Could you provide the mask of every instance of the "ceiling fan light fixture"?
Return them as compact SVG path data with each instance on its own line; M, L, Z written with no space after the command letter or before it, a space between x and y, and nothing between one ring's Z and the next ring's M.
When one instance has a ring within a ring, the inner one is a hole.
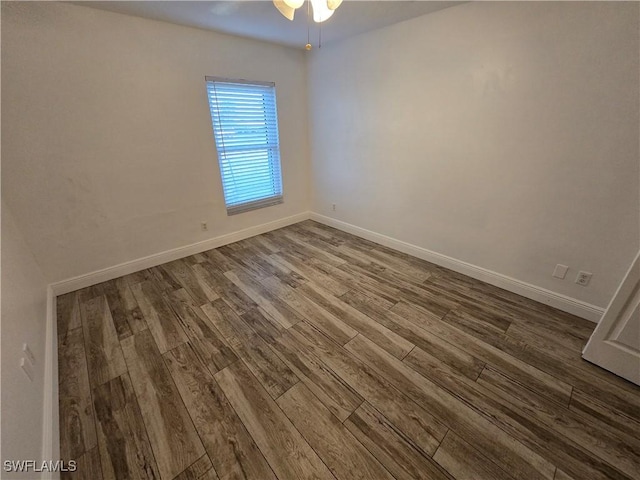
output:
M282 0L286 5L293 9L295 9L299 8L304 4L304 0Z
M333 15L335 9L329 9L327 0L310 0L311 4L313 8L313 19L316 23L320 23L325 21Z
M273 0L273 4L284 17L293 22L294 17L295 9L290 6L283 0Z
M331 10L335 10L339 7L343 0L327 0L327 7Z

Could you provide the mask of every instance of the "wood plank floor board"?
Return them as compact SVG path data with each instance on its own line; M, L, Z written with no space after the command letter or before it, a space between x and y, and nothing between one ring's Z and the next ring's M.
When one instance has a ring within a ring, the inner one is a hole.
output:
M482 455L469 444L450 430L445 437L443 441L433 457L435 461L452 474L455 478L462 479L487 480L519 480L512 476Z
M432 272L432 275L424 282L451 291L468 295L473 286L477 285L479 281L451 271L443 271L444 269L436 272Z
M157 465L150 446L146 431L128 374L124 374L97 387L93 391L93 395L97 422L98 440L99 445L103 478L116 480L124 478L137 479L160 479Z
M431 291L423 291L419 293L404 290L401 295L399 295L398 300L407 304L419 307L423 310L441 319L443 317L451 310L458 307L459 303L453 303L450 298L443 297L438 294Z
M493 317L492 315L480 315L475 312L471 312L463 307L460 307L449 312L442 318L443 321L463 330L477 332L477 336L494 334L495 335L504 334L512 323L503 319Z
M393 270L369 270L367 275L382 285L400 288L400 296L392 299L388 300L387 308L391 308L397 301L401 299L403 291L407 291L421 295L421 291L425 290L424 285L413 280ZM356 270L364 274L368 270L358 267L352 267ZM363 289L362 289L363 293L368 293Z
M227 397L240 417L276 475L281 479L298 478L331 479L335 478L298 431L291 423L273 400L242 362L238 362L218 372L215 377Z
M205 473L201 476L200 476L198 480L219 480L219 478L216 473L215 469L211 468ZM232 477L227 477L230 478Z
M403 293L403 288L397 284L392 284L371 273L367 274L363 273L366 269L350 263L346 263L335 268L332 275L341 275L336 271L341 271L354 287L383 299L392 304L402 297Z
M629 436L620 431L614 431L607 427L601 428L599 424L588 417L583 416L578 412L560 408L554 403L548 401L532 392L524 386L513 381L487 366L478 379L478 383L495 392L518 409L541 424L562 434L566 437L611 465L615 465L621 471L631 477L636 473L640 473L640 439L637 435Z
M346 273L332 265L304 255L293 255L288 251L278 253L278 256L283 258L300 269L309 280L309 283L315 286L320 285L335 295L341 295L353 288L354 281L352 277Z
M428 456L424 454L423 450L371 405L366 401L343 423L346 427L385 467L397 480L427 479L432 480L449 480L453 478Z
M208 264L214 269L220 273L224 273L228 271L238 269L243 266L231 258L225 255L218 249L213 249L205 252L204 251L204 255L208 257Z
M124 339L122 344L131 380L146 428L162 480L172 479L204 454L204 448L197 434L192 421L182 401L175 385L149 330L145 330Z
M609 478L626 478L621 473L594 455L590 455L584 448L556 431L553 427L546 425L528 411L514 405L515 400L512 396L507 400L480 384L461 377L457 377L447 368L432 360L419 349L414 349L404 362L417 372L434 382L464 403L472 410L489 421L504 432L514 442L527 448L553 465L561 464L570 472L577 474L578 478L602 479ZM487 457L509 472L521 472L507 468L498 453L484 448L475 440L470 442ZM474 438L463 434L462 430L454 427L455 431L466 439Z
M514 303L504 299L503 292L496 295L490 295L474 296L481 299L482 306L490 305L493 310L504 312L515 322L532 329L540 335L552 340L561 338L567 347L580 352L594 329L594 324L566 313L549 310L550 307L529 300L525 302L519 301ZM479 290L475 288L471 290L471 295Z
M640 480L640 388L581 359L581 349L594 329L593 323L412 256L309 220L72 292L57 298L60 437L60 458L78 460L78 472L63 474L61 478L142 478L214 480L316 478L474 479Z
M417 266L415 262L411 260L405 260L391 256L375 248L365 253L356 254L357 251L346 245L340 247L341 250L349 252L353 256L359 257L364 261L374 262L380 265L385 269L393 271L416 282L423 282L431 276L432 272Z
M391 311L387 311L378 307L365 296L356 292L349 292L340 298L348 304L381 323L391 330L436 358L453 369L473 380L477 379L484 367L485 363L470 355L463 350L419 327Z
M210 459L207 454L205 454L188 467L182 472L173 479L176 480L198 480L204 475L208 473L213 468L212 463ZM213 473L215 476L215 471ZM217 476L213 478L217 478Z
M436 265L428 261L408 254L377 243L373 243L373 250L380 252L388 256L394 257L400 260L409 261L423 269L434 274L438 273L444 270L448 273L456 274L455 272Z
M287 330L274 320L263 310L259 307L257 308L251 309L239 316L244 320L244 322L248 325L269 344L273 345Z
M362 337L358 336L345 347L364 362L370 365L390 382L417 402L435 414L442 423L465 437L473 440L476 447L505 470L518 472L519 476L526 478L552 478L556 468L542 457L512 438L460 399L414 370L408 365L389 355L373 343ZM407 358L411 358L418 349L414 349Z
M560 469L557 469L556 474L554 478L554 480L577 480L571 477Z
M188 338L183 330L177 317L160 292L152 282L148 281L144 281L131 287L133 293L142 311L150 331L161 353L171 349L178 345L186 342Z
M300 380L293 372L270 348L267 342L261 337L238 316L233 311L224 301L218 300L202 307L205 314L223 335L239 357L243 359L251 371L273 398L277 398L292 386Z
M329 251L315 245L305 240L305 238L297 233L292 231L288 231L284 233L284 238L289 242L294 244L297 249L301 251L304 255L312 258L315 257L324 262L334 266L338 266L346 263L345 260L335 255Z
M508 305L520 312L520 318L528 318L532 316L542 324L562 330L572 330L577 335L585 339L589 338L595 327L593 323L589 321L566 312L560 311L549 306L507 291L486 283L480 282L471 290L475 292L480 292L492 303Z
M275 254L270 255L272 262L297 274L309 281L322 285L329 291L334 294L339 296L347 292L351 287L315 269L303 261L285 252L280 252Z
M338 343L343 344L347 342L359 332L351 327L333 314L325 310L297 291L288 286L283 284L273 277L262 280L262 285L274 295L282 299L303 318Z
M143 269L125 276L121 277L129 286L146 281L152 281L156 278L150 268L148 269Z
M159 268L168 274L187 291L198 305L202 305L219 298L219 295L209 286L207 282L202 279L198 276L187 262L181 260L177 260L163 265Z
M56 297L56 311L57 333L58 337L66 335L69 331L82 326L78 296L77 291Z
M492 365L513 378L529 384L537 391L562 404L567 405L569 401L571 392L571 386L558 378L563 376L554 376L529 364L490 344L464 331L454 327L444 322L433 319L429 312L400 301L391 311L448 342L454 345L464 345L465 351L481 361Z
M248 248L243 248L240 250L234 250L228 245L216 249L223 255L239 266L238 268L248 272L256 279L261 280L267 277L272 276L275 269L271 265L267 264L263 266L256 262L256 258Z
M227 302L234 312L240 315L251 309L256 308L258 305L222 273L213 268L210 262L206 262L192 267L197 276L203 281L226 302Z
M249 245L258 251L265 255L269 255L273 253L277 253L279 250L276 246L263 235L259 235L246 239Z
M69 479L76 480L102 480L102 475L99 450L97 446L73 459L76 463L74 471L70 471L70 468L60 472L60 479L65 480Z
M272 253L277 253L281 250L280 249L273 241L268 238L266 234L261 235L256 237L252 237L256 243L263 244L261 245Z
M447 427L441 422L435 418L433 414L412 401L400 391L394 388L391 383L377 375L369 365L359 361L338 345L304 322L302 322L293 328L291 332L295 340L314 353L317 357L321 358L324 364L338 375L360 395L376 408L384 412L391 422L428 455L433 454L447 431Z
M377 246L370 252L370 256L387 267L400 273L411 276L420 281L425 281L433 275L433 269L434 265L427 262L416 262L414 257L406 256L407 257L390 255L387 250L381 248Z
M303 285L296 290L313 302L347 324L348 326L372 340L398 358L402 358L413 348L413 344L374 320L318 286Z
M394 288L389 288L385 285L379 285L375 280L368 277L359 278L358 274L341 267L349 265L347 263L337 266L330 265L315 258L303 258L302 260L311 268L320 274L339 282L342 286L347 287L347 291L355 288L378 296L385 299L386 302L395 303L393 296L396 291ZM318 282L314 284L324 287L324 283Z
M58 356L59 368L58 372L59 386L60 450L61 459L65 461L76 460L83 454L93 449L97 444L97 440L91 391L82 328L77 328L67 332L63 337L59 337L58 350Z
M268 254L253 247L251 247L246 251L252 256L252 260L260 265L264 270L269 272L268 276L272 276L277 278L284 283L294 288L308 280L298 272L280 263L274 261L270 253Z
M287 233L295 233L293 229L287 228L283 228L268 232L262 235L265 238L278 248L278 252L289 251L297 250L302 252L305 247L305 242L300 243L296 243L287 237Z
M607 426L625 433L627 435L639 437L640 427L640 418L635 418L620 412L584 393L575 387L573 390L569 407L572 410L577 411L590 418L595 422L599 422Z
M104 290L105 282L101 283L84 288L77 291L78 301L81 303L86 302L104 294Z
M635 388L628 388L625 381L622 387L619 382L603 382L600 378L602 372L595 373L582 365L577 365L577 361L571 362L560 361L556 358L526 344L515 340L508 335L497 337L488 337L485 344L498 349L523 363L531 366L537 370L559 379L566 384L570 383L573 387L581 390L585 393L619 411L634 418L640 418L640 396Z
M243 270L237 269L238 270L228 271L224 275L249 297L269 315L278 322L285 328L289 328L298 322L302 320L301 316L281 299L271 294L261 285Z
M324 241L329 243L334 246L339 246L348 242L347 237L336 234L337 230L326 230L319 227L319 225L314 222L301 222L301 223L294 225L296 231L301 231L309 235L322 238Z
M305 348L303 344L295 340L290 333L285 333L272 347L297 376L340 421L344 421L364 400L354 389L339 376L325 365L309 348Z
M195 352L188 343L177 347L164 355L165 360L187 409L194 420L195 427L198 432L215 470L219 472L222 479L276 480L274 474L220 387L211 374L200 362Z
M92 386L97 386L121 375L127 372L127 368L118 339L118 335L114 326L111 314L105 296L102 295L80 303L85 345L85 350L89 372L89 376Z
M279 406L331 471L337 479L351 480L355 479L368 480L373 478L390 480L394 478L348 430L313 394L303 383L299 383L283 394L277 401Z
M578 368L586 371L592 375L598 377L600 383L611 383L635 396L640 395L640 386L634 384L622 378L612 374L608 371L585 360L578 354L574 351L567 349L561 338L550 339L540 335L535 331L516 323L512 323L505 335L519 344L525 344L534 349L556 359L561 362L571 364Z
M153 277L148 280L162 293L174 291L178 289L182 288L182 286L174 277L167 268L162 265L160 266L152 267L150 271Z
M533 315L524 315L517 313L511 316L513 324L519 325L534 332L536 336L550 342L561 340L566 350L575 353L580 353L588 341L588 337L584 337L575 331L556 324L549 324L539 321L541 316Z
M310 220L306 220L295 225L313 234L317 231L322 231L332 237L339 239L343 242L347 242L352 245L356 246L361 249L365 249L370 250L380 246L379 244L363 238L355 236L337 229L328 226L321 223Z
M131 299L135 302L134 298L125 299L124 296L127 293L132 297L127 284L125 282L126 291L120 292L116 286L116 282L112 280L107 282L104 289L108 307L111 313L112 320L118 336L118 338L125 338L133 333L129 320L129 308L124 302ZM142 314L137 304L132 308L137 308L136 320L142 320ZM145 323L139 330L146 328Z
M164 295L164 297L180 322L183 329L191 344L201 360L213 374L234 362L238 358L223 336L211 322L202 310L183 288Z
M235 252L231 255L242 268L250 272L253 277L260 279L275 276L284 279L295 284L303 280L302 277L294 272L293 274L289 269L285 269L271 261L269 257L270 253L266 253L251 245L248 245L239 252Z

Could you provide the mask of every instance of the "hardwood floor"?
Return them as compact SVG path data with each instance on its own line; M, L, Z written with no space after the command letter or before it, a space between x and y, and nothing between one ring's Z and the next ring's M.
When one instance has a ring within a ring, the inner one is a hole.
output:
M67 477L93 479L325 479L547 479L551 480L640 479L640 388L582 360L579 353L594 328L594 324L445 269L311 221L302 223L57 297L61 456L78 462L78 470Z

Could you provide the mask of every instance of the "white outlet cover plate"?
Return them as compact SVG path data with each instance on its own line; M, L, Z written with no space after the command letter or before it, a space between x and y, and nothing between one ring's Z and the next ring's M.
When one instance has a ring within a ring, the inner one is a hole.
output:
M552 275L553 277L561 279L564 279L568 270L569 267L565 265L559 264L557 264Z
M583 271L579 271L576 277L575 282L575 283L580 285L583 286L587 286L589 283L591 279L592 275L592 273Z

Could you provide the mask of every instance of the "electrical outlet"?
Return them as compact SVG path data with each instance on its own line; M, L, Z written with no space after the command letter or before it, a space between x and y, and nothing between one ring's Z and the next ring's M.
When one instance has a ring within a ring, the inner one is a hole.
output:
M334 204L336 203L332 204L332 211L336 211L336 204Z
M208 229L208 227L207 222L201 222L201 230L203 231L207 231Z
M592 276L592 273L583 271L580 271L576 277L575 282L576 283L582 286L587 286L589 283Z
M569 267L565 265L559 264L557 264L553 272L552 276L556 278L563 279L565 278L567 272Z

